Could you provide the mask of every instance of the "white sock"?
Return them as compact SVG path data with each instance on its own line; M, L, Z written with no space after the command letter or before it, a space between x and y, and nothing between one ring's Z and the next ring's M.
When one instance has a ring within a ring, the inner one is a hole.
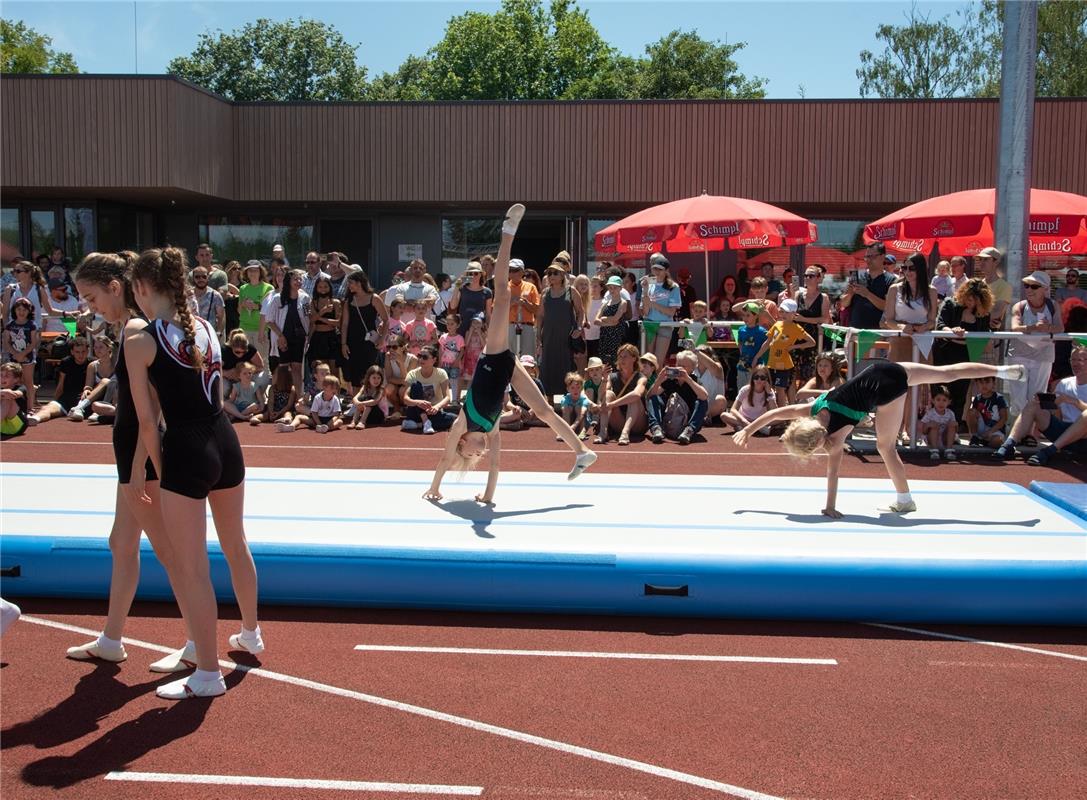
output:
M908 503L912 502L912 498L911 493L908 492L904 493L897 493L897 503Z
M1020 365L1002 365L996 367L997 377L1005 379L1021 375L1025 368Z
M122 640L112 640L103 633L98 637L98 645L105 648L116 650L122 647Z
M260 631L259 625L253 630L246 629L243 624L241 627L241 637L247 639L254 639L258 638Z
M216 681L222 678L222 674L220 670L206 670L196 669L191 677L198 682L211 682Z

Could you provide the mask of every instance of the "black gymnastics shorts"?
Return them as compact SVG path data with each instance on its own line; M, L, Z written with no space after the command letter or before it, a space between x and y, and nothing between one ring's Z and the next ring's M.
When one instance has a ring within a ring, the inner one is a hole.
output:
M139 439L139 430L137 426L125 426L119 427L115 425L113 429L112 440L118 475L118 483L125 486L131 482L132 463ZM151 458L147 458L145 464L145 481L153 481L158 480Z
M168 426L163 438L163 474L160 488L195 499L205 499L210 492L232 488L241 484L245 476L244 460L237 436L227 416L221 412L213 417Z

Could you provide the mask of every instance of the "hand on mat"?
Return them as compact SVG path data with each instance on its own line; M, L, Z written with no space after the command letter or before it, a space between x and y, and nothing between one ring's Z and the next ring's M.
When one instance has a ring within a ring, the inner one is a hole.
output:
M493 499L484 494L477 494L475 497L475 501L486 505L493 505Z
M439 490L432 488L423 493L423 498L427 500L434 501L438 501L443 499L442 495Z
M733 440L736 445L746 448L750 435L746 427L733 435Z
M822 510L822 514L830 518L835 519L839 519L843 517L843 513L833 508L825 508Z

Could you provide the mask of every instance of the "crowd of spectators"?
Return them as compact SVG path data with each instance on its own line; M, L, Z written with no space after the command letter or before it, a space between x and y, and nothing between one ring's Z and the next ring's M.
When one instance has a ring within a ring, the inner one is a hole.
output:
M1002 278L1000 250L987 247L970 262L961 256L931 266L920 252L898 259L877 243L866 248L863 268L850 271L839 293L823 265L810 264L798 276L769 262L725 277L710 298L700 298L685 268L673 275L667 257L653 253L644 276L603 261L593 275L573 275L569 253L560 252L539 272L513 258L510 267L511 308L508 319L493 320L493 257L470 261L461 275L431 275L422 259L415 259L383 289L375 289L360 266L340 252L306 253L303 269L292 269L279 246L265 259L217 264L212 246L198 246L190 274L192 312L208 320L222 338L225 410L237 422L274 425L279 432L361 430L391 423L426 435L449 428L471 379L490 324L507 325L517 356L583 439L627 445L636 437L688 445L701 441L705 425L741 428L768 408L813 399L843 380L846 355L822 334L823 323L897 333L874 347L867 357L911 360L918 335L947 330L956 336L936 339L920 357L941 365L976 359L1025 365L1029 380L1002 388L990 381L930 388L903 421L904 444L912 414L933 459L956 460L962 441L1005 458L1045 437L1051 443L1031 456L1032 463L1047 463L1058 451L1087 454L1087 349L1038 334L1087 331L1087 295L1077 270L1035 271L1023 278L1024 300L1012 304L1012 287ZM54 419L110 422L116 334L79 304L74 269L59 248L37 263L16 259L2 279L4 436ZM509 431L540 423L512 392L500 423ZM961 334L1007 329L1025 336L973 344ZM40 405L35 394L45 367L57 379L51 400Z

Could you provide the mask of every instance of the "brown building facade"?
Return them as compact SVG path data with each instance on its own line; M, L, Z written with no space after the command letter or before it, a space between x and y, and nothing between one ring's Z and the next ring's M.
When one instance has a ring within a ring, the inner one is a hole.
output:
M701 192L758 198L806 216L819 224L821 246L855 250L861 226L896 208L932 195L995 184L998 103L991 100L909 101L704 101L351 104L235 104L172 77L77 76L6 76L0 84L3 124L0 171L4 261L15 251L28 255L61 242L73 260L91 249L118 249L170 242L191 248L202 239L214 244L218 261L269 256L272 243L283 242L293 264L309 249L343 250L380 282L419 252L434 272L457 270L469 256L492 248L497 239L496 215L517 199L530 208L515 254L540 267L559 249L569 249L579 266L593 261L592 234L632 210ZM1087 194L1087 99L1038 100L1035 115L1033 185ZM715 254L715 272L735 262L734 254Z

